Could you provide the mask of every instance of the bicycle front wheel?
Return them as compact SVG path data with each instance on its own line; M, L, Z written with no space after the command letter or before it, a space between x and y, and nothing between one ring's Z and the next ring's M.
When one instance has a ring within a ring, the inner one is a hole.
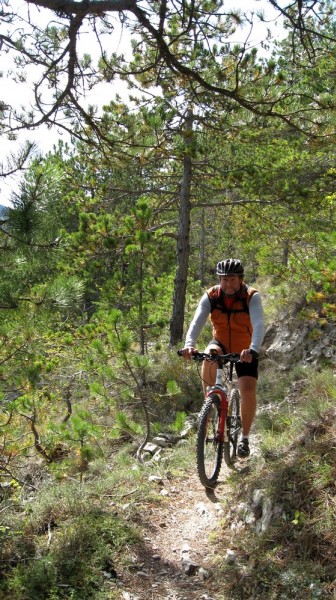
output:
M226 438L224 442L224 457L225 463L229 466L231 466L236 457L238 437L241 429L240 402L240 395L238 390L234 389L231 393L228 410L228 413L226 421Z
M199 477L202 484L206 487L214 487L218 478L221 466L223 454L223 443L220 439L220 427L221 405L220 399L218 395L214 394L208 397L204 404L199 417L199 425L197 435L197 468Z

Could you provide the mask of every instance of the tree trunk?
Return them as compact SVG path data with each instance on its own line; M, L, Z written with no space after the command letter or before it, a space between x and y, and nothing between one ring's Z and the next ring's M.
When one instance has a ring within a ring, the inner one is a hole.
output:
M204 276L205 254L205 242L206 238L205 223L205 211L206 210L202 209L201 213L200 228L201 226L200 237L200 267L199 278L202 286L203 288L204 282Z
M193 139L193 112L189 110L185 120L183 133L185 145L185 150L183 160L183 176L180 194L179 224L177 246L177 265L174 285L173 308L172 316L170 324L170 345L174 346L182 340L183 334L184 315L190 247L190 218L191 206L190 197L192 174L192 168L191 147Z
M289 247L289 240L284 240L283 246L282 259L282 266L283 264L286 268L288 265Z
M139 271L139 281L140 285L139 290L139 320L140 324L139 331L139 338L140 354L145 356L145 334L144 327L143 304L143 288L144 284L143 263L143 247L141 246L140 258Z

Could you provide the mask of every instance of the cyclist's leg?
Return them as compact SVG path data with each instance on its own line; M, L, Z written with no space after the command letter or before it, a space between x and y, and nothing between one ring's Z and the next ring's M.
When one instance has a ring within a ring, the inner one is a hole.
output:
M253 359L251 363L244 362L236 364L236 370L238 377L238 384L241 396L241 406L242 428L242 437L248 437L256 412L256 391L258 375L258 359Z
M246 375L242 376L238 379L238 384L241 396L241 408L242 430L242 434L245 438L248 436L255 417L256 411L256 394L257 378Z
M241 396L241 408L242 430L242 436L238 446L238 455L240 458L244 458L248 457L250 453L248 440L251 427L255 418L256 410L256 390L258 375L258 361L255 359L250 363L245 362L236 364L236 369L238 377L238 384Z
M201 372L203 391L205 397L206 391L207 386L213 386L215 383L217 366L215 362L211 362L204 360L202 364L202 368ZM225 352L217 340L211 340L204 352L207 353L214 349L220 354Z

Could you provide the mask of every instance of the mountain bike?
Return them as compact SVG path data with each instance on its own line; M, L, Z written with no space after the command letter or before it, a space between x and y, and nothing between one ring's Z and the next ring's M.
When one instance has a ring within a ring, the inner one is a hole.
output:
M233 364L239 361L241 355L232 353L221 355L214 350L208 354L195 351L192 356L193 360L200 363L206 360L216 363L216 384L207 388L205 399L199 416L196 452L198 476L204 487L213 488L217 482L222 463L223 455L226 464L231 467L236 457L238 439L241 429L240 400L240 394L233 377ZM178 355L182 355L180 350Z

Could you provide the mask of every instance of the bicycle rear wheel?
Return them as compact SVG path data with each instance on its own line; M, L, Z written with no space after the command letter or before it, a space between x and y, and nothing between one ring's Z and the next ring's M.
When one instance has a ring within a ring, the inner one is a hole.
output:
M241 428L240 403L240 395L238 390L234 388L231 392L226 423L226 429L227 435L223 445L224 447L224 457L225 463L229 466L231 466L236 457L238 438Z
M197 435L197 468L199 477L202 484L206 487L214 487L218 478L221 466L223 454L223 442L219 440L219 431L221 408L221 403L218 395L214 394L208 397L201 411L199 419L199 425Z

